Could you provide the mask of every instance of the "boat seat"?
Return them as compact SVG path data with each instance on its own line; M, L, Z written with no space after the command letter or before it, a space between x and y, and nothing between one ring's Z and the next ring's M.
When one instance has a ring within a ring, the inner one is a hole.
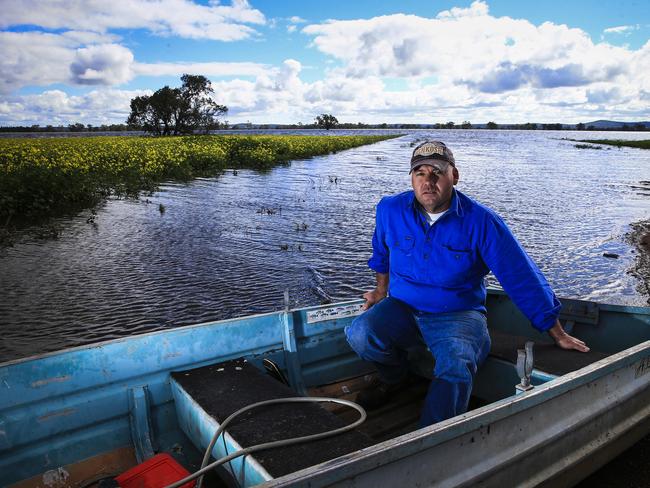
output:
M545 343L535 342L534 351L534 368L555 375L563 375L579 369L609 356L610 354L592 350L586 353L572 350L564 350L559 348L552 343ZM522 336L514 335L493 329L489 329L492 345L490 355L516 364L517 358L517 350L524 348L525 342L532 339Z
M243 358L190 370L172 373L173 380L190 396L200 409L220 423L237 410L250 404L265 400L298 396L292 389L265 373ZM226 431L239 445L245 447L272 441L303 436L332 430L349 424L317 403L295 403L274 405L249 411L227 426ZM272 477L278 477L358 450L375 444L370 437L355 429L339 435L321 440L256 452L252 455Z

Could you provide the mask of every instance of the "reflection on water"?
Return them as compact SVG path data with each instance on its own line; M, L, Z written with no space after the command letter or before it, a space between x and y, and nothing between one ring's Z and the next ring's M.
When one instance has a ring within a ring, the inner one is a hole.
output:
M57 239L38 239L26 232L11 248L0 249L0 361L131 334L282 308L283 291L288 288L295 306L355 298L372 285L374 277L367 267L376 201L383 195L401 191L409 187L408 162L412 145L423 138L437 138L449 144L456 156L461 177L457 188L498 211L541 267L559 295L622 304L644 305L646 300L635 291L636 281L626 273L635 259L632 248L621 239L631 222L650 217L646 181L650 180L649 153L634 148L580 149L562 138L641 138L644 134L451 130L447 131L411 131L403 137L331 155L293 163L262 174L244 170L186 184L168 184L152 197L139 201L111 200L98 210L93 222L89 212L56 222L63 230ZM604 258L603 251L619 254L619 259Z

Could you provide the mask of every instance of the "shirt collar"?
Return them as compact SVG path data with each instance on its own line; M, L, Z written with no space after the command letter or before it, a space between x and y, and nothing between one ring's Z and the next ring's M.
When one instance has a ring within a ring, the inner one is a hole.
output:
M454 188L452 190L452 195L449 209L446 211L450 213L454 213L460 217L464 215L463 207L458 194L460 193ZM411 191L407 202L407 206L412 208L416 210L416 211L420 211L420 206L415 197L414 191Z

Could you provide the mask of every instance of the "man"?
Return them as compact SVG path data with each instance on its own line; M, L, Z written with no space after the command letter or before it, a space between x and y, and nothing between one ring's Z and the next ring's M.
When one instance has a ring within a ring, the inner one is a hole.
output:
M362 359L373 362L378 370L380 380L359 394L356 401L370 409L380 406L408 380L407 348L425 343L435 358L434 376L427 394L420 422L423 427L466 412L476 370L489 354L490 340L486 325L486 292L484 278L491 269L515 303L539 331L547 331L559 347L585 352L589 350L584 342L566 333L558 320L560 303L540 271L518 243L506 225L496 213L454 189L460 176L451 150L440 141L428 141L416 147L411 158L410 171L413 190L383 198L377 206L375 231L372 240L373 254L367 265L376 272L376 288L364 294L366 311L345 329L348 342Z

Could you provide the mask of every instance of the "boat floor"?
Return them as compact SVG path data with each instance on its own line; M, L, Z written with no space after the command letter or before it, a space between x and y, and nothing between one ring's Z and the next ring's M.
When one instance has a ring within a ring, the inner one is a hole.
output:
M357 429L377 442L381 442L415 430L419 427L419 419L422 405L430 380L422 378L403 390L384 406L376 410L368 412L368 420ZM592 350L587 353L563 350L551 343L536 343L534 348L535 368L559 376L579 369L606 357L610 354ZM309 390L310 395L342 398L353 401L358 393L372 381L374 373L351 378ZM490 333L492 345L489 355L516 364L518 349L523 349L527 338L491 329ZM333 405L327 408L345 420L351 422L356 419L357 413L343 406ZM485 402L473 396L470 400L469 410L485 405Z
M418 425L422 403L427 391L430 380L421 379L415 381L398 394L393 396L391 400L381 408L367 412L367 420L356 429L368 436L376 443L416 430ZM374 379L375 374L369 374L346 379L335 383L308 390L311 396L322 396L346 399L354 401L358 392L366 387ZM358 413L345 406L334 404L326 408L347 422L351 423L358 418Z
M422 405L430 383L430 379L418 378L394 396L383 407L367 412L367 420L360 426L356 430L368 436L377 443L414 431L418 429ZM323 396L346 399L353 401L358 393L371 382L376 374L369 374L350 378L309 390L310 396ZM332 405L326 408L350 424L358 418L358 413L344 406ZM483 401L475 397L470 398L469 410L485 405Z
M203 412L220 423L238 410L259 401L292 397L297 395L288 386L261 371L245 359L241 358L209 366L172 373L172 378ZM316 403L285 403L265 406L245 413L227 427L227 431L238 444L247 447L278 440L300 437L325 432L343 427L346 423ZM253 456L272 477L279 477L297 470L323 462L363 448L373 444L372 440L358 431L349 431L337 436L300 444L277 447L256 452ZM359 414L353 411L357 419Z

